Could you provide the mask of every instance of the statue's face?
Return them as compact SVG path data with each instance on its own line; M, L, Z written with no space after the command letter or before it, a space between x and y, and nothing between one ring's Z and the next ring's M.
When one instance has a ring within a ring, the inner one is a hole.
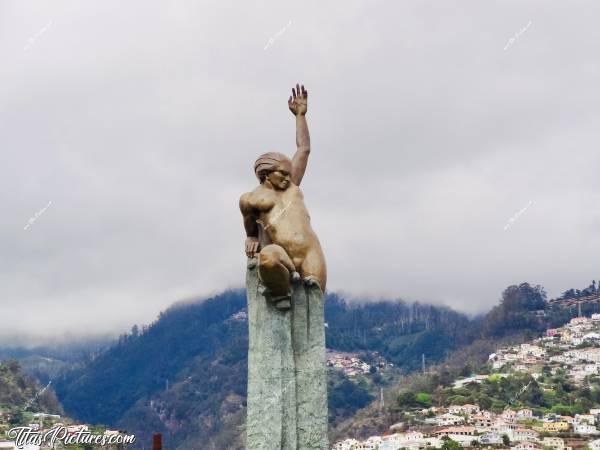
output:
M266 178L270 183L276 190L285 190L290 186L291 182L291 164L287 161L283 161L278 164L275 170L269 173Z

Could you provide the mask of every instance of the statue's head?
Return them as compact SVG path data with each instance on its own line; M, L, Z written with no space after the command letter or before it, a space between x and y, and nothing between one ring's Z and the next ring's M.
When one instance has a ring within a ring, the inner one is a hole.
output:
M290 159L284 154L276 152L268 152L258 157L254 165L255 174L262 185L267 180L275 189L282 190L288 189L291 182L290 178L292 169L292 164Z

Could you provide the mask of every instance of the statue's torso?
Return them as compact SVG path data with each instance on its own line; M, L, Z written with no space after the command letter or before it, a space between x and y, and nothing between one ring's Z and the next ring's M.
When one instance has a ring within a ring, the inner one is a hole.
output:
M317 251L321 253L320 243L310 224L310 216L304 202L304 197L299 187L292 183L286 190L281 191L265 188L261 185L253 192L250 200L252 205L260 213L257 222L261 226L264 237L262 244L274 243L283 247L296 265L300 264L309 251Z

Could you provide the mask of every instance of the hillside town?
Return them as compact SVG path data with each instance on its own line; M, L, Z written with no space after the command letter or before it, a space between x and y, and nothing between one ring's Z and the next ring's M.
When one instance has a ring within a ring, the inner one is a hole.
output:
M347 377L354 377L358 375L366 375L378 372L382 372L395 366L391 363L389 363L377 352L370 352L370 356L372 360L372 364L368 363L359 357L357 353L340 352L327 349L326 362L327 367L329 367L339 371Z
M440 448L447 448L450 440L464 448L493 448L511 450L564 450L581 449L600 450L600 408L592 407L580 414L564 415L552 412L536 414L532 408L507 406L501 411L493 411L468 403L460 404L439 405L405 411L412 418L410 427L403 423L394 425L384 434L372 436L365 440L348 438L334 443L332 450L384 450ZM486 373L472 374L454 381L453 388L473 389L479 384L525 374L541 386L544 392L552 392L554 387L540 381L544 378L544 374L562 374L575 386L587 386L600 372L600 314L594 314L590 317L576 317L563 327L547 330L543 336L527 343L498 349L489 356ZM513 400L516 405L519 395L525 394L531 382L522 387Z

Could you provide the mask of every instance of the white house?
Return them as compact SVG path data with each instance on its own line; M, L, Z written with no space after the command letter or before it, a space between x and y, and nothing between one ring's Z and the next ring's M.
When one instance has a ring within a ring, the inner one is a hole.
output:
M358 441L354 439L344 439L346 440L336 442L333 446L331 450L352 450L353 446L354 446L360 443Z
M600 450L600 439L596 439L596 440L589 441L587 445L589 447L593 450Z
M535 443L526 441L523 441L516 445L511 447L511 450L541 450L539 446Z
M594 434L598 432L598 431L594 425L590 425L583 423L578 423L574 424L574 432L580 434Z
M580 424L586 423L591 425L595 425L596 423L596 416L591 414L577 414L576 413L575 418L576 423L582 423Z
M484 445L494 445L503 444L503 439L501 435L497 433L493 432L488 432L486 433L485 433L479 437L479 442Z
M517 417L517 413L514 411L509 409L505 409L502 414L501 418L508 423L513 423L516 421Z
M486 411L482 414L473 415L471 418L471 422L476 428L481 429L487 430L492 428L494 422L494 418L491 414Z
M533 430L524 428L518 428L512 431L512 435L511 440L520 442L525 441L538 441L538 433Z
M378 450L379 445L382 443L382 438L379 436L371 436L365 441L360 442L353 447L352 446L352 450Z
M448 412L451 414L467 414L469 415L479 413L480 409L478 405L468 404L464 404L466 405L452 405L448 407Z
M457 425L465 422L465 418L454 414L447 413L436 417L437 423L440 426L444 426Z
M572 448L570 447L565 447L565 443L563 439L559 437L544 437L541 442L541 444L545 447L549 447L553 449L554 450L569 450Z
M533 417L533 413L531 409L525 408L524 409L518 410L516 415L517 419L521 420L525 420L532 419Z

